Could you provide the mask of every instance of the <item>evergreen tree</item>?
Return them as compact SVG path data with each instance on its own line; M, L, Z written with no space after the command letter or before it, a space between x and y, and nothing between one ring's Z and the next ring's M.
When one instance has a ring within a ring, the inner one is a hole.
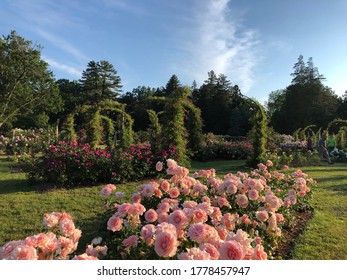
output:
M84 99L85 104L96 104L102 101L109 100L116 100L120 92L122 87L120 78L117 73L112 64L107 61L102 60L101 62L90 61L87 66L86 70L83 71L81 80L80 81L83 93Z
M323 77L314 66L312 58L305 64L301 55L294 67L294 71L291 75L293 76L292 83L286 88L285 92L277 96L276 104L283 103L272 113L270 122L274 129L280 133L291 134L298 128L313 124L317 125L317 127L326 127L328 123L336 117L339 103L337 96L335 95L333 91L322 83Z

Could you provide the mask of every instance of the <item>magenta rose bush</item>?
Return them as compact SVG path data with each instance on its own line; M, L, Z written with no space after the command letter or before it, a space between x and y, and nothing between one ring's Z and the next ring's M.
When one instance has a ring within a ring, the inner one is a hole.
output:
M154 181L140 185L132 196L130 202L122 202L116 196L112 200L111 191L103 191L101 195L111 197L106 214L108 218L106 227L108 231L104 236L104 243L108 248L107 259L191 259L195 260L206 259L252 259L261 260L274 258L277 244L283 237L283 231L291 222L297 212L305 210L309 205L308 200L315 181L300 170L290 174L271 169L272 162L268 161L266 165L261 164L249 174L241 172L227 174L222 178L217 177L214 169L197 171L191 177L187 168L180 166L173 160L167 160L166 172L169 177L158 181ZM161 162L158 167L163 167Z
M72 187L90 185L98 183L115 183L126 182L130 180L138 180L155 176L155 165L157 161L163 161L169 158L173 158L178 159L178 154L175 147L155 153L153 153L148 143L132 145L126 150L114 149L116 150L107 150L99 148L92 148L89 143L84 143L73 141L68 142L62 141L55 145L51 145L46 149L41 157L33 159L28 174L30 181L34 183L41 181L57 184L66 187Z

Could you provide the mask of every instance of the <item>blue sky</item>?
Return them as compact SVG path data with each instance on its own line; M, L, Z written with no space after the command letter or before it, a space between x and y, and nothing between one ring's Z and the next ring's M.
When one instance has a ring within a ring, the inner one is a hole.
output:
M195 79L199 87L207 78L208 71L213 70L218 74L225 74L233 85L237 84L245 95L255 98L263 103L271 91L284 88L290 84L293 67L299 55L303 54L305 62L312 56L315 65L326 78L324 84L332 88L336 94L341 95L347 90L347 0L181 0L3 0L0 3L0 35L8 35L12 29L26 39L43 46L42 56L50 65L56 79L65 78L78 81L89 60L106 60L113 64L121 78L124 92L129 91L138 86L148 86L153 87L164 86L173 74L177 75L182 84L190 86Z

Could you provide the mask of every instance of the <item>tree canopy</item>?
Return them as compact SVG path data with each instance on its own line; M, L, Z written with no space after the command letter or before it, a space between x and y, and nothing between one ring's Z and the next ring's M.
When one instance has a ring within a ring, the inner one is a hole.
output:
M4 36L0 40L0 129L10 128L18 121L24 125L31 126L27 123L23 124L25 120L33 125L44 126L49 122L50 115L59 112L62 107L62 100L58 93L58 87L56 86L52 72L48 70L48 65L45 61L41 59L41 47L21 37L13 30L8 36ZM17 119L20 115L21 119Z
M319 127L324 127L332 120L336 117L339 105L338 98L331 89L322 83L323 77L313 63L312 57L305 63L301 54L294 66L293 78L291 84L283 91L273 92L269 97L267 104L269 110L270 120L270 125L277 131L282 133L291 134L298 128L313 124Z

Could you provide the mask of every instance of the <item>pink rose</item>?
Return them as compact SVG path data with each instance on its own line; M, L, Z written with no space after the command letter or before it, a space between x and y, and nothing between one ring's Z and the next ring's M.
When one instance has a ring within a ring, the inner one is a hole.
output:
M141 228L140 234L143 239L144 239L147 244L148 245L152 245L153 239L153 238L155 231L156 230L154 225L152 224L147 224Z
M189 227L188 231L188 235L191 240L196 242L200 244L201 243L205 242L211 232L210 228L212 228L209 225L201 223L196 223L198 224L193 224Z
M257 190L256 189L252 189L248 191L248 196L249 200L257 200L259 196L259 194Z
M267 253L264 251L264 247L262 245L258 244L257 244L254 249L253 252L252 259L255 260L267 260Z
M237 196L236 194L236 200L235 198L237 205L241 208L246 208L248 205L248 199L246 195L242 194L238 194Z
M172 257L176 254L177 250L178 243L176 234L175 234L171 231L162 231L155 235L155 241L154 245L155 251L159 257Z
M138 239L137 235L131 235L131 236L127 238L124 241L123 239L122 245L127 248L124 249L127 250L131 248L129 247L135 246L137 243Z
M269 216L267 211L265 210L260 210L262 211L257 211L256 213L256 217L259 221L264 222L268 220Z
M163 162L158 161L156 164L156 169L158 172L162 171L163 167Z
M37 254L36 249L30 246L24 245L19 245L13 249L11 253L10 259L13 260L37 260L38 258Z
M207 221L208 217L205 211L202 209L196 208L198 209L193 210L192 215L193 224L194 223L205 223Z
M177 229L181 229L187 227L189 223L189 221L185 213L181 210L174 210L168 217L168 223L173 224Z
M122 229L123 219L118 216L114 215L110 217L107 223L107 229L110 230L114 232L116 231L120 231Z
M167 180L163 180L165 181L162 181L160 186L163 191L167 192L170 188L170 184Z
M75 226L72 220L64 219L66 220L61 220L59 224L59 230L62 235L66 236L70 236L74 232L75 228Z
M98 260L98 258L93 256L89 256L87 253L83 253L83 254L78 255L72 258L72 260Z
M214 260L218 260L220 255L219 252L216 247L209 243L204 243L199 246L199 247L201 250L206 252L210 255L209 259Z
M240 260L244 259L245 255L245 254L242 247L237 241L231 240L232 241L227 241L222 243L219 249L220 257L220 259L225 260Z
M176 187L171 188L168 192L168 193L171 199L172 198L177 198L179 196L180 192L178 188Z
M116 189L116 186L112 184L109 184L107 185L102 189L100 193L101 193L101 196L109 196L112 192L112 191Z
M153 209L148 209L150 210L146 211L145 216L146 221L152 223L156 221L158 217L158 216L157 212Z
M132 207L133 206L129 203L124 203L120 205L119 205L117 210L117 214L118 212L122 217L126 216Z

